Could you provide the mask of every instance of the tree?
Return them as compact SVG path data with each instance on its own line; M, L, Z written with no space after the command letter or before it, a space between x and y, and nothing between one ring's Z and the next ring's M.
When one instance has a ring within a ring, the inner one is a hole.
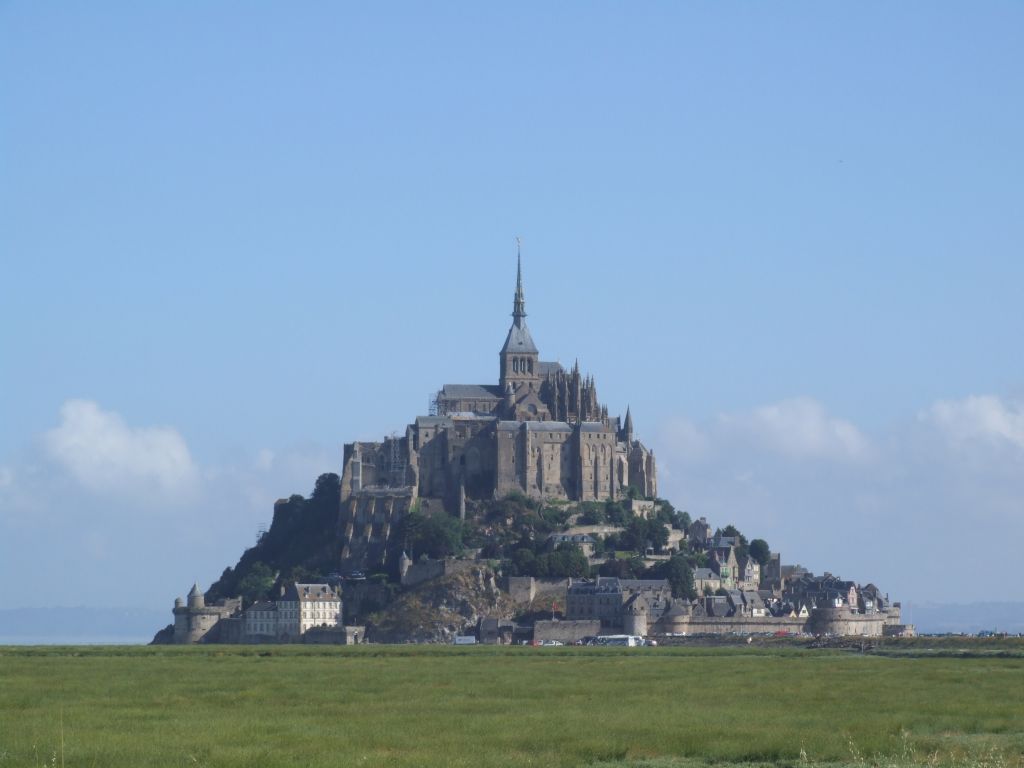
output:
M588 576L590 572L589 561L578 546L568 544L564 544L557 550L547 555L548 566L547 570L549 576L558 577L571 577L580 578Z
M627 560L611 558L599 566L598 573L602 576L607 576L628 579L632 579L639 578L644 570L643 561L638 558L634 558Z
M459 520L447 514L439 514L428 517L418 512L410 512L403 521L404 528L402 540L415 557L425 554L429 557L438 559L456 554L462 550L463 526Z
M768 563L771 553L768 543L763 539L758 538L751 541L748 548L749 555L763 567Z
M532 575L536 575L537 565L537 559L534 553L531 549L521 548L515 551L512 558L512 565L517 575L523 576Z
M600 525L608 522L608 517L606 513L604 505L593 502L584 502L582 505L582 512L578 522L585 525Z
M276 575L266 563L256 561L249 569L246 575L238 582L238 593L249 603L265 598L275 582Z
M673 597L693 599L697 596L693 579L693 572L684 556L674 556L667 562L666 577L672 589Z
M716 531L716 537L721 536L732 537L737 538L741 546L745 547L749 544L746 538L733 524L729 524L723 528Z
M639 517L633 517L628 522L620 537L621 547L643 553L648 546L658 550L664 548L668 541L668 532L663 523L656 519L649 520Z

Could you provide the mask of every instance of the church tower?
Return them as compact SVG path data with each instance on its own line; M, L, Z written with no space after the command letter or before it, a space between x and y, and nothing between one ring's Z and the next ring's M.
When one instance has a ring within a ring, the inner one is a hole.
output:
M521 256L517 251L517 285L514 299L513 322L500 353L500 385L503 393L507 394L510 388L516 394L522 389L537 391L540 383L539 364L539 354L527 327L521 268Z

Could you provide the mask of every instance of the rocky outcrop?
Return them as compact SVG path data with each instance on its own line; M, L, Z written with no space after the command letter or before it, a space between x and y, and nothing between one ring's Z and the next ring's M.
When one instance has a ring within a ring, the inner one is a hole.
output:
M149 645L173 644L174 640L174 624L168 624L167 626L157 632Z
M368 639L373 642L388 643L449 643L455 635L474 631L479 619L486 616L503 619L510 618L513 612L513 603L507 594L498 588L494 572L484 565L477 565L467 570L424 583L402 594L383 610L370 616L367 627Z

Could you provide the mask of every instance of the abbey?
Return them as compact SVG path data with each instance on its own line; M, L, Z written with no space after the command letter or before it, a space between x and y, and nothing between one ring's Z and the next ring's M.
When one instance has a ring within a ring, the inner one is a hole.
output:
M430 510L440 507L464 517L467 499L500 498L517 491L535 499L582 501L617 499L629 494L652 498L658 494L654 454L634 438L632 418L628 408L624 419L609 417L607 408L599 402L594 378L581 375L578 363L566 371L559 363L542 361L527 325L520 258L510 328L499 354L499 374L497 384L446 384L438 392L430 415L417 417L402 436L389 437L380 442L358 442L344 445L342 488L343 561L367 563L382 559L394 526L416 501Z

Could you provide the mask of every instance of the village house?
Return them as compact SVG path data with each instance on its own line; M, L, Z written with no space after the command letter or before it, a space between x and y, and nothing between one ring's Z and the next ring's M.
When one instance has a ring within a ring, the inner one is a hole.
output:
M643 609L645 620L653 623L667 611L671 601L671 588L666 580L639 580L610 577L598 577L593 580L581 580L572 583L567 590L566 607L566 620L598 619L605 628L622 628L629 611L626 604L632 601L631 610L635 613ZM631 600L638 595L642 595L643 601Z

